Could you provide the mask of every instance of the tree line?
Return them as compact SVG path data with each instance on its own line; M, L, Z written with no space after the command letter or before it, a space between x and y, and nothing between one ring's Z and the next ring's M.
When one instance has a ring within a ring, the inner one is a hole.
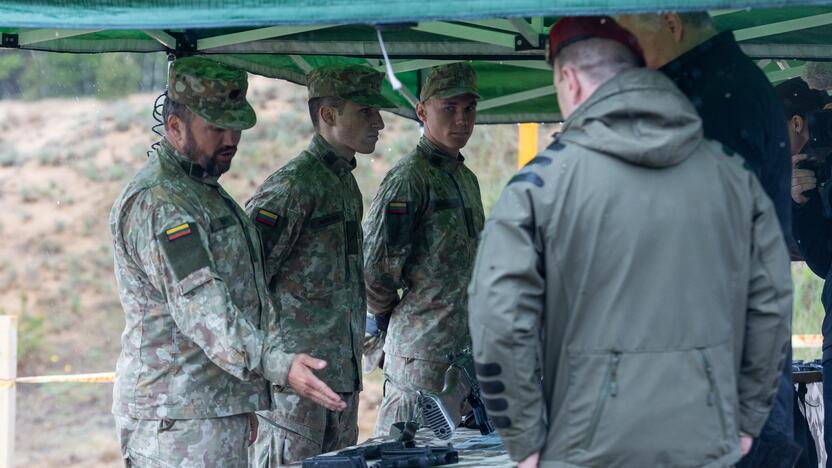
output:
M77 54L0 49L0 99L17 99L34 100L53 97L94 96L104 99L114 98L137 92L161 91L166 80L167 58L164 53L150 53L144 54L128 53Z

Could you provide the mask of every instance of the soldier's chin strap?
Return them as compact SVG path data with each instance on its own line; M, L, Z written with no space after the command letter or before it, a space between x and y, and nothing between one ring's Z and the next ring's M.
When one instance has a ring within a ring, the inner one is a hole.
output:
M165 137L163 130L165 128L164 115L164 103L167 98L167 85L163 92L155 99L152 111L152 118L156 123L151 128L152 132L163 138ZM175 59L175 55L169 53L168 58L166 76L169 76L170 67ZM159 147L161 140L159 140L151 145L150 149L146 153L147 157L150 157L151 152L155 150Z
M415 109L418 100L397 78L394 72L385 47L382 35L381 30L377 29L377 36L385 64L387 80L391 84L392 88L404 97L411 105Z
M162 130L165 124L163 114L164 102L167 97L167 88L155 99L152 111L152 118L156 123L151 128L152 131L162 138L166 137ZM159 146L160 142L159 140L151 145L150 150L147 151L147 157L150 157L151 152L155 150Z

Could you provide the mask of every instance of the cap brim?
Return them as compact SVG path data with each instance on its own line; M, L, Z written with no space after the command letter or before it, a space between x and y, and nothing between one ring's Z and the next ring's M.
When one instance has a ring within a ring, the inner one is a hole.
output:
M475 96L477 99L481 99L481 97L474 88L470 87L458 87L456 88L451 88L439 91L430 96L429 96L422 100L432 99L431 98L445 99L457 96L468 94Z
M381 94L374 94L376 95L348 97L348 99L360 105L382 109L394 109L399 107L393 103Z
M234 103L230 107L207 109L196 109L190 106L187 106L191 111L205 120L212 125L220 128L232 130L244 130L252 128L257 122L255 111L247 101L242 101L240 104Z

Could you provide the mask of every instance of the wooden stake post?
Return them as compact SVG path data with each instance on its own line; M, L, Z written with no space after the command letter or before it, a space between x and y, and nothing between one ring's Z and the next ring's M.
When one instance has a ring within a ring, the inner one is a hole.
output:
M9 468L13 466L15 434L15 403L16 391L15 384L17 360L17 317L0 315L0 467Z

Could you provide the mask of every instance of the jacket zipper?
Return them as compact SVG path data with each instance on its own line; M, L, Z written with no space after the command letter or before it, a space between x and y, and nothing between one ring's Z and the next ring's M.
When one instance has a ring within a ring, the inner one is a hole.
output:
M700 348L697 350L701 357L704 365L709 384L709 392L707 402L708 406L716 406L723 435L727 437L727 432L725 416L722 409L721 402L721 397L714 373L709 359L704 349Z
M455 178L452 174L448 173L448 176L452 181L458 195L460 202L461 209L466 231L469 237L474 237L473 228L473 219L469 219L463 193L458 183Z
M344 180L338 175L339 184L339 188L341 192L342 205L342 209L345 214L343 224L344 240L344 256L346 277L344 282L352 282L352 276L350 270L350 265L349 252L350 248L349 244L351 241L347 227L348 219L356 218L358 216L353 216L353 210L352 201L346 189ZM356 357L356 351L354 339L353 319L352 314L348 314L348 324L350 340L351 360L355 371L354 380L354 386L356 390L360 388L360 366ZM357 231L355 242L357 243Z
M587 435L583 444L582 448L586 450L592 443L596 432L608 397L616 397L618 393L617 371L619 367L621 352L613 352L610 357L607 372L600 391L595 409L590 424Z

